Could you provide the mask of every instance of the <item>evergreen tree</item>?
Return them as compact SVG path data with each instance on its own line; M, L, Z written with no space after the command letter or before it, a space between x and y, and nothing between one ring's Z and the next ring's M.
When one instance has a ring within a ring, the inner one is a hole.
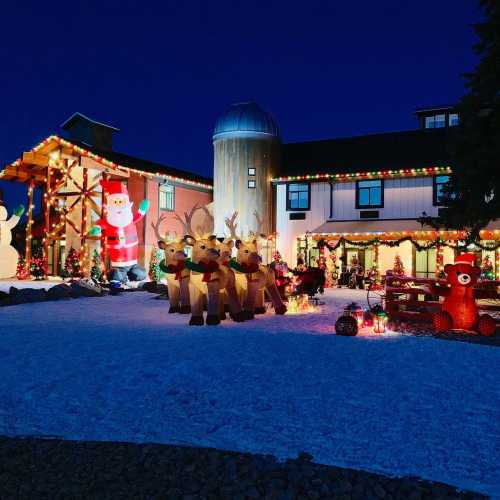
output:
M102 264L100 255L97 249L93 249L92 260L92 265L91 269L90 274L91 279L95 281L97 283L101 282L101 281L103 274Z
M29 278L30 277L30 273L26 266L26 262L23 256L19 255L16 272L16 278L19 280L24 280Z
M65 276L73 278L81 277L82 275L80 266L79 253L77 250L70 246L70 250L69 250L65 260Z
M30 272L33 277L37 280L41 280L45 278L47 274L47 262L40 251L33 254L31 259Z
M159 249L155 246L153 246L150 257L149 272L149 277L151 281L155 282L159 282L161 277L160 260L158 256Z
M484 14L484 19L473 26L479 41L472 47L480 59L473 72L465 74L467 92L461 100L458 107L460 122L457 135L451 147L453 172L449 183L444 189L447 205L437 219L423 218L436 228L465 229L469 232L468 243L479 240L479 231L493 219L500 217L500 177L497 172L500 160L500 3L496 0L480 0L479 4Z

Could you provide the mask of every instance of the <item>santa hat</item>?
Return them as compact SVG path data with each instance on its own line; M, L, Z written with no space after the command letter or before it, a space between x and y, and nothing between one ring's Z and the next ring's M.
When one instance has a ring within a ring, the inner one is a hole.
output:
M455 263L458 264L462 263L463 264L468 264L472 266L476 265L476 257L474 254L470 253L465 253L458 255L455 259Z
M123 183L119 181L101 181L100 184L107 195L121 194L128 195L127 186Z

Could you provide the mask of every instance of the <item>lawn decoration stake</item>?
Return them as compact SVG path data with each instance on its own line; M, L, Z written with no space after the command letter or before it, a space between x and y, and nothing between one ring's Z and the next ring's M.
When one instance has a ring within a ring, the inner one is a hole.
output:
M20 205L13 211L13 215L7 220L7 211L4 206L0 206L0 279L10 278L15 276L16 274L18 259L18 253L15 248L11 245L12 235L11 231L18 223L24 211L24 207Z
M472 330L478 330L480 334L489 336L494 333L496 326L494 319L487 314L479 316L473 287L477 282L481 273L481 269L475 265L475 255L466 253L456 257L455 264L447 264L444 269L446 276L446 281L449 287L433 286L431 292L445 297L442 306L442 311L434 315L433 321L436 332L443 332L451 329Z
M108 279L115 284L126 283L129 279L133 281L140 281L146 278L146 270L137 264L138 252L138 240L136 224L143 219L149 208L149 200L143 200L139 206L139 210L135 213L131 212L133 203L130 201L126 185L118 181L100 181L106 197L106 218L98 220L95 227L90 230L89 235L100 235L102 231L107 239L107 245L112 269Z

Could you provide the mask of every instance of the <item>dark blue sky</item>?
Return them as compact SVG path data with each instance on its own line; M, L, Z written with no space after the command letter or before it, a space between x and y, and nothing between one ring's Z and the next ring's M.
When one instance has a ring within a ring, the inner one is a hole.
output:
M276 116L285 142L415 128L414 107L455 101L464 91L461 73L473 68L475 60L471 47L475 40L470 26L480 15L474 0L422 0L415 2L358 0L354 1L239 1L235 0L165 1L96 0L39 2L32 0L2 4L0 39L0 107L1 111L0 162L2 166L51 133L58 132L58 125L76 110L121 129L115 140L115 149L211 176L212 164L211 132L216 118L232 102L253 99ZM11 187L3 186L8 204L15 197Z

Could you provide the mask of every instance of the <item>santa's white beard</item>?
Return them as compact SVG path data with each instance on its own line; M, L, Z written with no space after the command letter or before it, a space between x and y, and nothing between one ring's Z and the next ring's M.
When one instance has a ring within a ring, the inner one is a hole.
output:
M107 215L107 222L111 225L117 227L123 227L127 226L132 223L133 219L133 215L131 207L128 207L116 210L108 208Z

